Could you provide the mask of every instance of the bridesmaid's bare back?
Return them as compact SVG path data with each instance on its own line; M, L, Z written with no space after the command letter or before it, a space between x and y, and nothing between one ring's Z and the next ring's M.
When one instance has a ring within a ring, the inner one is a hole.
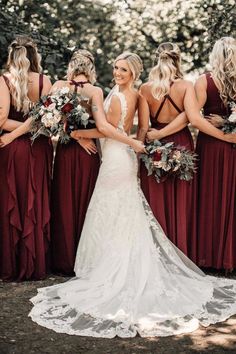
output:
M189 83L187 80L176 80L170 88L169 95L171 98L181 111L184 111L184 99L187 87ZM141 89L141 93L146 99L149 106L151 117L155 117L156 113L158 110L163 100L158 100L153 97L151 90L151 83L147 83L142 85ZM169 123L177 117L179 113L170 101L166 100L158 117L158 121L161 123Z

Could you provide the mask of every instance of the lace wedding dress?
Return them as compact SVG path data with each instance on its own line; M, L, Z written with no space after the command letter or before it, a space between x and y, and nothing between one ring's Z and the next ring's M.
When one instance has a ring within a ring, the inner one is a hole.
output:
M65 283L49 287L38 289L38 295L31 299L34 306L29 315L37 323L58 332L77 335L111 338L115 336L126 337L134 337L138 332L141 337L154 336L165 336L189 332L197 329L200 324L204 326L224 320L236 313L236 281L207 276L170 242L155 219L139 187L137 177L137 160L135 154L128 146L107 138L102 143L102 163L94 192L88 209L75 263L76 277ZM122 113L119 128L122 132L126 114L126 103L124 95L114 91L108 99L107 107L113 94L120 98Z

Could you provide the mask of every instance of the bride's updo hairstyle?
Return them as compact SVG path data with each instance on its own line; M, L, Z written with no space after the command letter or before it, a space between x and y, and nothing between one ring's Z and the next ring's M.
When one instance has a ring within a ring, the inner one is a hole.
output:
M226 106L228 101L236 101L236 39L229 37L223 37L216 42L210 55L210 63L214 80L215 80L220 93L220 97Z
M114 60L114 65L117 61L122 60L126 60L130 69L131 70L134 82L138 80L142 71L143 71L143 66L141 58L136 54L131 52L125 52L120 55Z
M40 64L41 58L37 50L37 46L32 39L26 36L18 36L10 45L8 49L7 71L11 74L10 87L11 94L12 98L12 103L17 111L22 111L27 114L30 106L30 101L28 97L28 75L29 71L39 73L42 69Z
M181 67L181 58L180 51L179 47L175 44L168 42L159 45L155 53L156 57L156 64L151 70L149 76L149 81L151 82L152 88L151 92L154 97L159 100L163 98L169 91L170 87L170 83L178 79L183 79L183 73Z
M79 49L73 53L72 57L69 63L67 73L67 80L73 80L76 76L80 74L84 74L90 83L93 84L96 82L96 74L93 55L88 51L83 49Z

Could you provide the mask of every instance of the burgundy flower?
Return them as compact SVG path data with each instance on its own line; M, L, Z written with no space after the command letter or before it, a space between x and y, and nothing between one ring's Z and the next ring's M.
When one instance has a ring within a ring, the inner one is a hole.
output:
M73 108L73 104L72 104L69 102L65 104L61 109L61 110L63 113L67 113L71 112L71 111Z
M44 106L47 107L52 104L52 101L50 97L49 98L48 97L44 103Z
M153 155L153 161L160 161L161 159L161 152L157 151L155 151L155 153Z

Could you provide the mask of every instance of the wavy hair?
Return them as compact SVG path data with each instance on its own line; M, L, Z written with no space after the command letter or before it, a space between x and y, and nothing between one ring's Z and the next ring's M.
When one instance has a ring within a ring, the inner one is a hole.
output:
M170 83L178 79L183 79L183 73L181 67L181 60L180 51L179 47L175 44L168 42L159 45L156 51L156 64L151 70L149 76L149 81L152 87L151 90L152 94L155 98L159 100L165 96L169 91L170 87Z
M212 74L219 90L220 96L226 107L229 101L236 101L236 39L229 37L223 37L216 42L210 55L210 63L212 70Z
M8 49L7 71L11 74L10 87L10 91L12 99L12 103L17 111L22 111L27 114L31 103L28 97L28 75L30 71L40 73L41 69L42 69L40 64L41 58L37 50L37 46L32 39L26 36L18 36L10 45Z
M140 75L143 70L143 66L141 58L136 54L131 52L125 52L121 54L114 60L114 65L117 61L122 60L126 60L131 71L133 78L134 81L136 81L139 79Z
M89 82L93 84L96 82L96 78L95 61L93 55L88 51L83 49L79 49L73 53L72 57L69 63L67 71L67 80L73 80L76 76L80 74L84 74L89 81Z

